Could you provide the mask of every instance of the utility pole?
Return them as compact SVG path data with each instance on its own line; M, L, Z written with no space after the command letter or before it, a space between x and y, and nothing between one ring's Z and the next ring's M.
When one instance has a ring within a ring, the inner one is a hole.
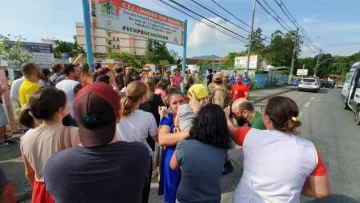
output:
M291 84L291 82L293 75L294 65L296 54L297 45L298 39L298 35L299 29L298 27L296 32L294 44L293 55L291 63L291 67L288 81L288 84Z
M318 55L316 66L314 72L314 76L316 76L317 71L319 64L320 59L322 55L322 51L320 48L319 57Z
M249 38L248 47L248 57L246 71L248 74L249 70L250 63L251 47L252 39L253 31L254 21L255 15L256 5L256 1L258 0L254 0L253 4L252 17L251 26Z
M302 76L304 79L304 74L305 64L303 64L303 69Z

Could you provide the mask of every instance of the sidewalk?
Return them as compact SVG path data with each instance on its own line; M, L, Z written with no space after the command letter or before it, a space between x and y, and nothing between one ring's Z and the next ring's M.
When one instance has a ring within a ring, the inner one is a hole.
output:
M13 134L11 139L19 142L14 145L0 148L0 164L2 168L3 168L13 184L17 199L18 202L30 202L29 200L31 197L31 186L29 185L25 175L24 167L19 147L20 137L23 134ZM262 89L254 90L250 92L250 101L256 103L267 99L270 97L282 94L289 91L296 90L296 88L287 86L287 87L274 88ZM150 199L155 198L151 197Z
M275 88L257 89L249 92L249 100L253 103L257 103L261 101L265 100L271 97L279 95L290 91L297 90L297 88L292 86L285 86L283 87Z

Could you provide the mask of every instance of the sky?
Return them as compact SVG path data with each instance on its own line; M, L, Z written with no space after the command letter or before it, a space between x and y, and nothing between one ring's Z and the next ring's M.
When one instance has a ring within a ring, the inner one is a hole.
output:
M347 56L360 51L360 15L358 11L360 0L282 0L292 15L306 32L316 46L321 48L324 53ZM0 34L20 35L32 42L41 42L41 38L53 38L72 42L75 34L75 22L83 22L82 0L14 0L8 1L0 0ZM180 20L188 19L188 40L187 57L210 55L226 56L230 52L239 52L245 50L245 43L226 35L163 4L158 0L129 0L129 2ZM175 1L186 6L205 17L230 29L237 34L247 37L248 33L237 28L234 24L247 28L246 26L216 5L210 0L195 0L226 18L226 21L203 9L190 0L177 0ZM252 12L253 0L214 0L239 19L250 25ZM256 10L254 28L260 27L265 35L270 36L276 30L285 30L257 4ZM276 3L277 0L265 0L270 6L285 22L292 30L297 28L289 21ZM311 52L306 46L302 46L301 57L313 57L318 53ZM184 49L180 46L168 44L168 48L177 52L181 57ZM354 43L358 45L346 46L337 46ZM264 5L264 0L258 0Z

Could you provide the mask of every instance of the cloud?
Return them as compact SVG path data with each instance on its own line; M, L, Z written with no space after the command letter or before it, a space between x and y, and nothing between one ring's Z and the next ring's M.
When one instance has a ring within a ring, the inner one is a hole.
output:
M209 44L213 44L218 41L225 41L230 39L232 37L230 37L215 29L211 27L210 27L204 23L201 23L205 22L208 24L213 25L204 19L200 22L196 22L189 36L188 43L188 47L198 47L203 46ZM226 23L222 23L220 17L215 17L217 18L210 18L208 19L230 30L234 30L232 24L227 22ZM222 30L224 29L220 27L219 27L218 28Z
M313 17L307 17L303 18L300 22L302 24L310 24L318 23L322 22L318 20Z

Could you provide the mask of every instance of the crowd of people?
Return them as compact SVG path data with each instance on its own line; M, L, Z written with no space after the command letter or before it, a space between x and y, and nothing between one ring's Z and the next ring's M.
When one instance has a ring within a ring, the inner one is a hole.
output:
M301 125L298 106L290 98L278 96L270 98L259 113L249 100L249 85L250 79L247 74L241 75L209 71L207 78L207 86L201 84L201 77L187 69L183 77L179 70L153 71L146 69L139 73L132 67L116 67L112 70L99 64L95 64L95 72L91 74L89 64L53 64L51 74L49 70L41 70L36 63L24 63L21 68L23 77L13 82L11 89L11 97L21 108L20 122L24 127L25 134L21 137L20 148L24 162L26 177L33 188L32 195L32 203L61 203L122 202L126 203L149 202L152 177L158 177L158 195L162 195L166 203L221 202L220 178L234 170L227 152L235 144L241 146L244 154L244 164L243 175L233 195L233 203L252 202L300 202L300 194L318 198L329 195L328 173L323 161L313 143L294 135L297 128ZM0 167L0 199L12 203L16 200L11 185ZM0 144L11 144L1 136ZM182 82L184 86L184 93L179 90ZM1 124L7 124L6 116Z

